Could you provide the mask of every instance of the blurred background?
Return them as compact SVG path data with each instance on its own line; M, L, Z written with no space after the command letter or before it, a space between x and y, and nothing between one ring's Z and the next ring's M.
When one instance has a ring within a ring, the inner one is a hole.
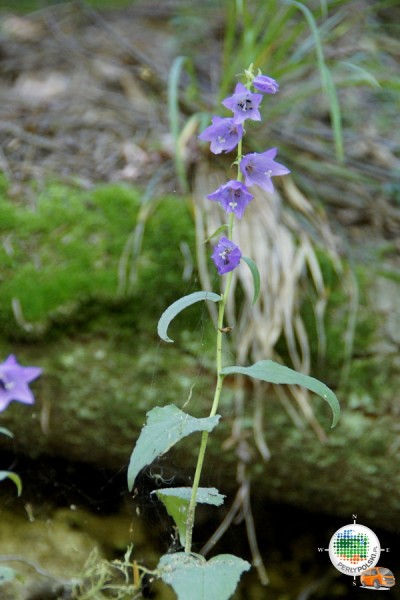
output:
M161 344L155 332L160 315L176 298L203 288L218 291L220 281L209 258L211 245L203 242L224 222L224 214L204 197L232 176L232 155L215 156L196 137L215 114L227 116L220 103L232 90L250 64L280 82L280 93L263 99L262 122L246 126L245 153L278 147L278 158L292 173L276 182L276 194L258 193L236 234L244 254L255 259L262 276L260 301L253 307L250 274L239 269L234 282L234 301L229 308L225 358L247 364L270 357L322 380L337 393L342 417L333 431L328 404L302 391L228 380L221 407L222 424L211 441L204 472L204 485L214 486L227 496L223 509L199 509L193 548L210 556L229 551L259 566L243 576L235 599L307 600L367 595L333 567L325 550L334 531L354 520L375 530L385 552L378 564L391 569L399 581L390 594L400 598L399 534L400 530L400 409L399 384L400 306L400 145L396 127L399 111L400 7L395 0L278 1L82 0L55 2L40 0L0 1L0 362L14 353L21 364L40 366L44 374L31 385L36 401L32 407L13 402L0 416L0 424L15 436L0 438L0 468L18 473L24 486L19 498L13 481L0 481L0 565L13 567L20 576L0 587L1 598L173 598L171 591L148 578L136 587L123 557L132 543L130 558L152 570L163 553L180 549L171 521L149 492L162 486L191 485L198 439L192 435L143 473L133 493L128 493L125 476L130 455L149 409L172 402L199 417L208 414L214 383L214 314L196 304L173 324L174 345ZM126 572L131 588L123 586Z

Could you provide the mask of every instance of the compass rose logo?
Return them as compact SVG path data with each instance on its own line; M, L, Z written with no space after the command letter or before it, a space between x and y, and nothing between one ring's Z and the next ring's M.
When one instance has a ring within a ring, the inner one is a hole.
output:
M357 524L350 524L342 527L334 533L330 541L329 548L329 556L332 563L341 573L352 576L361 576L368 569L375 566L378 563L381 551L380 543L375 533L366 526Z

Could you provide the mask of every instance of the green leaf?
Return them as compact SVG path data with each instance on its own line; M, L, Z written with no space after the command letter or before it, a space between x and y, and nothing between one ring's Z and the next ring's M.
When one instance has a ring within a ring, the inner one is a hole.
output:
M15 578L17 574L15 570L9 567L5 566L0 566L0 586L1 586L11 581Z
M179 488L164 488L152 491L151 493L155 493L164 505L168 513L174 521L178 529L180 541L183 547L185 545L186 535L186 529L187 513L190 502L192 491L192 487L183 487ZM204 503L216 506L220 506L224 501L225 496L219 493L216 488L198 488L196 499L196 503Z
M14 435L11 431L6 428L2 427L0 427L0 434L6 435L7 436L13 439Z
M361 66L353 63L349 61L342 61L341 65L342 64L349 68L349 69L353 70L356 75L356 79L353 81L359 81L369 83L372 87L380 89L381 87L380 83L377 80L371 73Z
M241 256L242 260L247 264L251 272L253 278L254 288L254 292L252 304L254 305L258 297L260 290L260 275L257 266L253 260L247 257Z
M220 416L216 415L212 417L204 418L195 418L182 411L172 404L164 407L156 407L147 413L147 421L142 429L131 456L128 471L128 487L130 491L138 474L145 466L150 464L159 456L164 454L181 439L197 431L212 431L218 423Z
M228 600L234 593L242 573L250 569L250 563L232 555L219 555L207 561L202 555L181 552L162 556L157 567L161 571L160 576L162 580L173 588L179 600L224 600Z
M214 231L204 242L204 244L210 241L210 240L218 235L224 231L229 229L229 225L227 224L223 224Z
M333 413L333 418L332 427L336 426L340 413L340 408L338 400L333 391L320 381L314 378L293 370L287 367L270 360L265 360L257 362L249 367L232 366L221 369L221 375L227 375L236 373L246 375L257 379L276 384L300 385L317 394L327 401L331 408Z
M202 300L210 300L214 302L219 302L222 298L222 296L212 292L199 291L201 292L195 292L181 298L176 301L166 309L159 319L157 331L160 338L167 342L173 342L173 340L168 337L167 333L168 327L173 318L183 310L193 304Z
M283 0L288 4L295 6L302 11L306 19L312 33L314 40L318 66L322 83L328 98L332 126L336 152L336 158L341 164L344 160L343 137L341 118L341 111L335 86L330 72L326 65L323 51L323 47L319 29L312 12L305 4L297 0Z
M22 492L22 483L20 477L16 474L12 472L8 471L0 471L0 481L4 480L7 478L11 479L15 484L17 488L18 494L18 496L20 496Z

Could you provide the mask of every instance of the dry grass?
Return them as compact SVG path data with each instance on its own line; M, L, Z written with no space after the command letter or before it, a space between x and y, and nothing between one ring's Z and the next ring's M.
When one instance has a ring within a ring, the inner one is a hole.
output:
M319 348L322 355L325 347L324 317L327 300L327 291L316 251L318 243L328 252L337 270L341 269L334 238L324 214L317 211L297 187L290 177L280 179L279 190L272 196L261 190L252 189L255 198L247 209L245 218L235 226L234 237L244 256L250 256L257 264L261 279L260 297L253 306L253 282L251 273L244 263L235 271L232 299L227 308L227 320L232 329L232 351L239 365L264 359L282 360L276 349L277 342L283 335L293 368L308 374L311 369L310 347L307 332L301 314L302 291L311 284L315 288L316 302L314 307L319 335ZM211 289L211 278L208 268L209 246L203 242L226 222L226 216L218 204L207 200L205 196L224 182L223 174L210 171L206 165L198 171L194 189L198 258L201 281L204 289ZM297 410L313 428L321 441L325 440L324 432L316 420L307 393L302 389L294 387L275 390L296 424L301 427L302 421ZM268 454L262 448L260 429L261 406L256 401L255 436L262 455ZM243 300L237 306L235 290L238 286L243 291Z

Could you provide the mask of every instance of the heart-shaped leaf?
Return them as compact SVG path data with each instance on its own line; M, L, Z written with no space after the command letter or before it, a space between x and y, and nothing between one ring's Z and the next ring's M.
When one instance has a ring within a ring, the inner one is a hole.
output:
M232 555L219 555L207 561L200 555L182 552L162 556L158 565L161 579L172 587L177 595L178 600L228 600L235 591L238 582L242 573L250 569L250 563Z

